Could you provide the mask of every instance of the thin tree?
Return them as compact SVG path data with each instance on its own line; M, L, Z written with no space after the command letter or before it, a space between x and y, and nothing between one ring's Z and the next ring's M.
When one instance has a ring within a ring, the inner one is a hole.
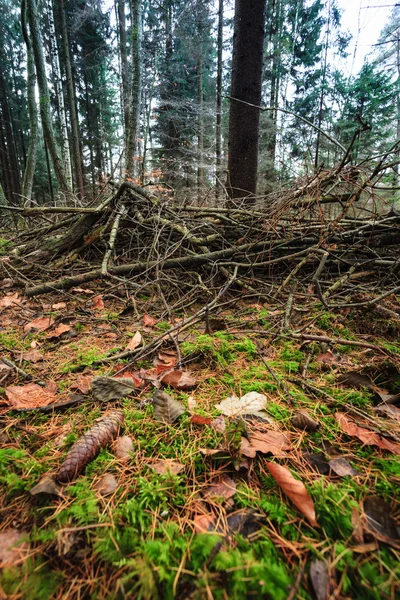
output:
M121 93L124 115L124 128L125 136L128 127L129 115L129 85L128 70L127 47L126 22L125 11L125 0L118 0L117 5L119 41L120 64L121 68L121 82L122 86Z
M61 189L65 192L70 192L62 162L59 155L52 124L50 108L50 96L47 79L41 39L39 28L37 13L37 8L35 0L27 0L27 13L32 45L34 54L40 101L40 112L44 137L53 165L55 173Z
M218 26L217 49L217 79L216 102L216 199L218 200L220 196L222 176L221 168L222 160L222 64L223 42L223 26L224 0L219 0L218 11Z
M235 9L233 49L231 86L231 97L246 102L256 105L260 105L265 21L265 0L235 0ZM257 183L259 124L260 113L258 109L231 99L229 126L229 134L228 179L227 186L231 199L249 196L249 202L254 200L250 197L255 195Z
M22 194L24 198L31 200L36 162L38 142L38 110L35 97L36 75L32 45L29 36L27 26L26 1L22 0L21 9L21 23L22 31L26 47L27 59L27 98L29 117L29 142L27 158L22 186Z
M134 166L138 151L138 144L140 120L141 94L141 42L142 34L141 21L142 9L140 0L131 0L131 57L132 63L131 86L129 100L129 114L128 125L125 140L125 176L131 178L135 175L135 170Z

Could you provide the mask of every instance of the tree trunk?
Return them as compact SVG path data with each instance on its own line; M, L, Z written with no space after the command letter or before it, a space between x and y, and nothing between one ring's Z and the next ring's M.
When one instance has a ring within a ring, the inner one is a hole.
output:
M131 20L132 24L131 43L131 54L132 66L131 85L129 101L129 117L125 148L126 148L125 157L125 175L129 178L133 178L135 174L135 170L134 165L137 154L140 121L141 77L141 0L131 0Z
M204 135L203 112L203 60L202 35L202 28L200 23L199 31L200 33L200 45L197 63L197 73L198 81L197 90L198 112L198 153L197 180L198 196L200 197L202 187L204 180L203 155L204 151Z
M235 0L235 9L232 68L231 89L231 97L246 102L260 106L261 91L265 14L265 0ZM231 198L240 198L244 196L250 196L249 203L253 202L252 196L256 194L258 159L259 118L261 112L256 108L231 100L229 127L229 144L228 177L227 187Z
M78 114L76 108L75 88L74 83L70 55L67 25L66 21L64 5L64 0L59 0L59 5L60 21L62 33L62 39L63 59L65 67L68 101L71 125L73 158L76 184L77 189L80 199L83 199L85 194L80 140L79 123Z
M318 116L317 125L320 130L323 118L323 106L325 94L325 90L327 69L327 63L329 43L330 33L331 9L331 1L329 0L328 5L328 14L326 34L324 56L324 60L322 73L322 77L320 98ZM320 131L318 131L316 141L316 145L314 167L317 170L319 162L320 140Z
M222 171L221 173L222 155L222 62L223 40L223 0L219 0L218 19L217 59L217 86L216 109L216 198L218 201L221 191Z
M121 93L124 115L124 134L126 140L129 120L129 89L128 70L127 47L126 25L125 10L125 0L118 0L118 6L117 4L118 14L119 46L121 71L121 78L122 88Z
M52 125L50 107L50 96L48 86L41 40L38 23L37 14L37 9L35 0L27 0L27 12L35 61L39 92L40 102L40 111L44 137L46 141L49 153L51 157L57 179L63 192L69 193L71 191L68 184L62 162L59 156Z
M22 0L21 9L21 21L22 31L26 47L27 57L27 95L30 130L28 152L22 186L22 195L30 201L32 197L32 193L38 146L38 110L35 97L36 75L34 60L33 51L28 32L27 27L26 0Z
M4 132L6 147L6 163L3 163L3 170L5 166L9 173L9 178L11 186L10 195L8 199L11 204L18 206L20 202L21 190L20 172L16 146L11 121L11 117L7 95L6 83L0 66L0 98L2 118L2 127Z

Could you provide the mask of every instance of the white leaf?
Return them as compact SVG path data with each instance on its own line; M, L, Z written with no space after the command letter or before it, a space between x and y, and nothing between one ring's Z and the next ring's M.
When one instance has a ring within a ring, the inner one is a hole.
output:
M264 395L253 391L246 394L239 399L236 395L231 395L225 400L215 406L226 416L237 416L256 413L265 409L267 402L267 397Z

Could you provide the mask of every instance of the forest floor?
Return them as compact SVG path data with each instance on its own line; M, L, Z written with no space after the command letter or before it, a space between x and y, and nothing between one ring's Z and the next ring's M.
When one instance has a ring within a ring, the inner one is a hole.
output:
M104 292L93 284L64 293L27 300L17 288L4 289L0 299L0 355L21 369L2 362L0 372L0 485L0 598L35 600L62 599L270 598L276 600L316 598L395 598L400 592L400 508L395 499L400 487L400 409L395 406L400 388L400 323L369 311L344 309L332 315L307 294L297 296L289 331L282 329L286 305L274 300L259 303L244 298L209 322L209 334L203 322L186 329L177 339L167 335L164 346L135 364L116 360L101 364L103 357L150 342L189 313L158 319L164 308L158 298L142 296L126 311L126 298ZM134 446L131 454L109 442L73 482L41 493L35 487L44 475L57 472L73 444L110 409L123 409L124 418L120 435L129 437ZM91 395L92 377L118 374L132 379L135 390L119 400L102 403ZM156 412L151 397L159 386L183 406L172 405L179 415ZM41 407L72 398L77 404L44 412ZM292 332L320 336L328 341L295 338ZM395 296L384 300L393 312L400 308ZM238 397L220 405L232 393ZM244 398L250 391L263 395ZM349 343L328 343L337 338Z

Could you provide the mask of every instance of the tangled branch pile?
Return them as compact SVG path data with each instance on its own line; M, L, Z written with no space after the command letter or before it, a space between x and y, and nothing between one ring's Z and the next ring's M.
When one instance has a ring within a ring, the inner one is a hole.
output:
M101 278L117 283L123 282L138 291L156 285L165 301L196 294L206 298L237 270L236 285L262 294L277 295L296 280L312 284L312 289L325 306L343 306L355 301L368 304L399 290L398 282L400 263L397 248L400 241L400 215L383 202L378 182L395 163L386 154L377 164L367 163L354 167L340 165L335 171L321 172L294 188L260 198L250 207L245 203L227 207L195 206L161 197L129 182L122 183L115 193L104 198L93 208L52 207L21 209L21 215L28 219L29 228L14 238L15 255L2 262L5 277L17 272L27 281L26 294L32 296L56 290L67 290L77 285ZM31 219L61 213L60 221L40 228L32 228Z

